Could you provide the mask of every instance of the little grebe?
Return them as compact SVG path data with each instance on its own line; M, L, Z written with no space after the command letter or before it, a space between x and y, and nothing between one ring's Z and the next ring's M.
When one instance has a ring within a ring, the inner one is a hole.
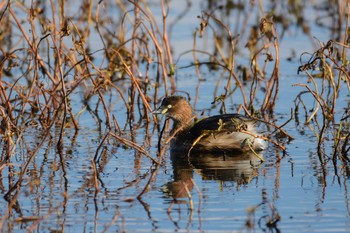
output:
M171 134L175 137L171 142L171 149L181 151L186 150L207 151L246 151L252 149L259 151L266 149L266 144L264 140L255 136L257 135L254 125L255 121L252 119L239 114L226 114L213 116L197 121L199 122L193 123L194 115L191 106L187 100L179 96L170 96L165 98L164 98L159 108L152 112L155 114L161 114L172 119L174 122Z

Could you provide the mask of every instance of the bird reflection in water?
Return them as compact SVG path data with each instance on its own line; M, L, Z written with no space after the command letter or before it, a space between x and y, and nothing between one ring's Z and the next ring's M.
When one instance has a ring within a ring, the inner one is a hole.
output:
M200 175L203 180L216 180L222 182L228 181L236 183L238 187L250 183L252 179L258 175L257 168L262 162L261 159L263 156L261 151L258 156L252 152L238 153L216 153L212 154L208 153L196 153L192 152L188 157L187 153L177 153L171 150L171 158L173 169L174 180L164 185L162 190L168 197L172 197L176 203L187 203L183 198L191 198L191 192L195 185L193 178L194 172Z

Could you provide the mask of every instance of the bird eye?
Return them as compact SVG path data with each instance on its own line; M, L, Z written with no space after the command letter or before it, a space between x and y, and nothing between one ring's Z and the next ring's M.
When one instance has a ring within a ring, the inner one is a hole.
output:
M168 112L168 110L172 108L173 106L170 104L169 104L165 107L164 108L161 113L161 114L165 115L164 114Z

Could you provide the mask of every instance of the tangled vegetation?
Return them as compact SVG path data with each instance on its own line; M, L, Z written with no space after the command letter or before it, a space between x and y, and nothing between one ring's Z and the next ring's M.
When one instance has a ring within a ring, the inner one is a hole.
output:
M137 156L146 156L154 168L138 198L148 191L157 174L157 170L162 164L168 140L160 142L158 154L150 154L150 148L158 143L151 139L161 131L157 119L150 113L165 95L181 92L177 87L176 72L185 72L185 68L194 67L198 77L198 82L202 81L201 66L211 71L220 69L225 75L225 87L216 93L212 104L223 112L227 111L227 100L238 94L244 100L236 109L268 125L268 133L264 136L275 144L277 162L281 151L285 152L286 144L294 138L282 128L292 121L297 125L306 125L317 137L316 147L324 178L327 174L326 163L333 162L335 171L341 162L349 177L350 124L349 109L337 109L337 102L340 96L349 94L340 92L343 85L350 89L348 50L350 38L348 27L348 15L334 19L335 36L326 43L319 43L315 52L311 49L300 56L300 67L295 71L308 76L306 83L296 83L294 88L300 88L300 93L293 97L295 105L288 120L282 125L275 125L274 113L280 90L280 41L292 21L275 12L264 12L261 1L244 1L236 6L230 1L224 1L223 5L215 5L208 0L208 9L198 13L198 28L194 31L193 49L175 57L171 42L172 23L167 22L170 9L169 1L161 1L161 15L155 15L147 1L81 1L80 6L61 0L57 1L3 1L0 5L0 42L1 46L0 65L0 112L1 128L0 186L4 196L9 203L7 217L19 208L17 198L28 175L28 170L46 148L53 148L61 157L61 169L65 171L65 143L72 144L81 131L80 116L86 114L97 128L99 145L94 152L91 169L91 180L97 193L100 188L99 172L103 169L108 144L113 144L126 148L132 148ZM251 3L260 6L261 19L252 28L245 25L234 30L219 14L251 7ZM307 32L308 26L300 14L302 6L292 1L288 3L289 12L295 15L297 25ZM244 45L249 54L250 65L241 63L236 57L240 50L236 44ZM198 50L198 41L206 37L212 44L213 51ZM193 62L180 70L177 64L185 54L192 54ZM350 7L345 0L335 4L329 3L329 10ZM141 128L145 133L142 141L137 139L136 134ZM316 101L312 104L306 103L305 98L310 95ZM334 143L330 152L327 145L329 141ZM336 117L335 111L342 111L341 118ZM3 185L3 177L8 177L7 185ZM115 113L112 109L125 109ZM322 79L321 85L315 79ZM71 14L75 10L82 13ZM73 132L74 138L68 138Z

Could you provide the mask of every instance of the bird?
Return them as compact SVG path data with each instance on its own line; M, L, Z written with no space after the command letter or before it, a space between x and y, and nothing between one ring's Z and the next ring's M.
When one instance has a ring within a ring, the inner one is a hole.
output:
M151 113L156 114L160 114L172 119L173 125L170 134L173 137L170 144L171 150L178 151L217 152L224 152L229 151L233 152L256 151L261 151L266 149L267 145L266 141L258 134L255 126L256 120L250 117L239 114L224 114L206 117L206 118L195 121L195 115L189 102L184 97L173 95L164 98L162 101L160 106Z

